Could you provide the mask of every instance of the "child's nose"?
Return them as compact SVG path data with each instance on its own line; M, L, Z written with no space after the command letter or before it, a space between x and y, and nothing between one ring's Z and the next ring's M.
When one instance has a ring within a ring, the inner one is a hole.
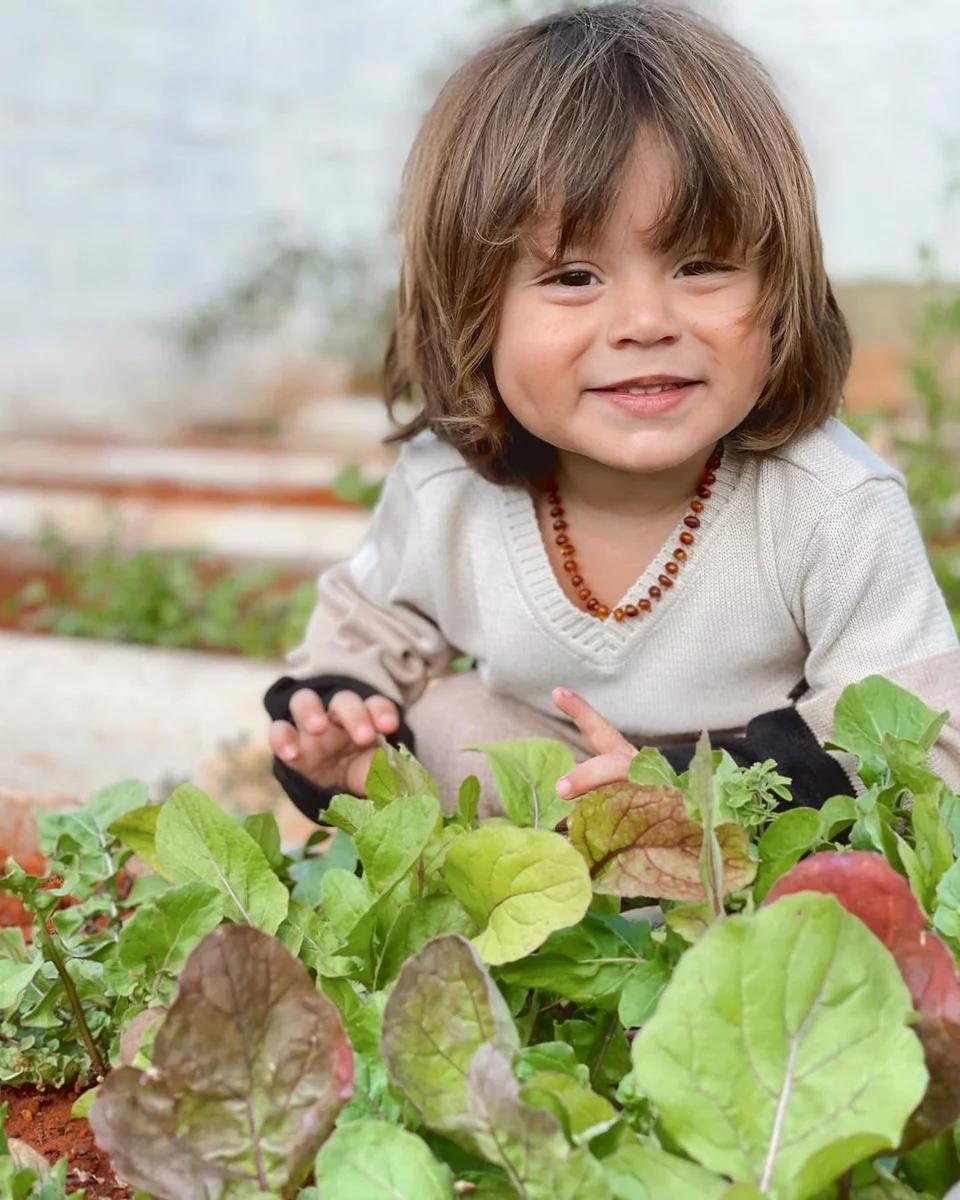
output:
M679 317L669 295L669 289L656 283L648 281L629 287L618 289L618 294L611 297L610 317L608 327L608 338L612 346L630 343L642 345L653 345L663 341L676 340L680 334L680 324Z

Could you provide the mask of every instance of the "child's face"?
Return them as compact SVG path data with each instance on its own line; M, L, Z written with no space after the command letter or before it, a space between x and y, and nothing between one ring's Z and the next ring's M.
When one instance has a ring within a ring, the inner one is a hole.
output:
M705 257L665 255L651 248L643 232L654 224L662 199L670 189L674 169L670 153L648 135L640 135L634 164L629 168L608 223L594 245L571 247L561 268L547 271L534 256L523 254L515 264L505 284L500 322L493 349L493 368L498 390L508 409L527 430L552 445L625 472L665 471L684 464L708 449L745 419L760 395L770 363L770 335L748 318L760 290L760 274L754 265L717 263ZM658 395L636 395L634 389L661 384L665 375L682 384ZM542 231L547 246L551 231Z

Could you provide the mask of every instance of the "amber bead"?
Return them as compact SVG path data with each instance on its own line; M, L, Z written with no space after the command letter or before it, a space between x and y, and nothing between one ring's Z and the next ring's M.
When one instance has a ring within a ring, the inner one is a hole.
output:
M578 574L574 574L571 579L572 586L579 588L583 583L583 577Z
M711 472L709 472L703 476L701 483L708 486L714 484L716 480L716 476Z
M561 518L564 514L564 510L561 506L556 506L550 510L550 516L553 518Z
M617 607L614 611L614 616L617 622L622 622L625 617L625 609L621 607Z
M587 609L592 612L596 612L596 610L600 608L600 603L595 597L591 597L587 602Z
M574 554L576 553L575 549L572 545L568 545L561 548L561 555L566 558L570 558Z
M679 539L684 545L689 546L694 542L694 535L685 531L680 533Z
M665 570L668 575L677 575L679 571L679 568L676 562L668 561L665 565Z
M567 559L563 564L564 570L572 574L578 572L578 564L572 559Z
M568 526L566 521L560 520L556 520L553 524L554 530L565 530Z
M721 464L721 460L720 456L715 454L708 461L706 465L708 471L712 471L717 469Z
M591 598L591 594L588 588L583 588L578 592L578 596L581 601L587 601Z
M700 527L700 521L698 517L691 515L687 515L684 519L684 523L688 528L695 529Z
M594 611L597 618L603 620L609 616L609 610L606 606L598 605Z
M665 588L672 588L673 584L673 580L666 574L661 574L658 578L658 582Z
M662 593L660 588L654 585L649 588L649 596L657 601L661 597Z
M673 552L673 557L679 562L684 562L688 558L686 551L682 547L678 547Z
M702 499L708 499L712 495L710 488L704 484L700 484L697 489L697 495Z
M570 540L567 535L562 533L557 535L555 539L556 544L560 546L565 546L570 544Z
M639 615L640 607L641 609L645 603L649 609L649 602L641 600L638 607L632 604L628 604L625 608L626 617L635 617Z
M698 514L702 513L704 506L702 502L698 500L694 500L690 502L690 507L693 512Z
M644 612L651 612L652 606L649 600L644 598L638 600L638 604L637 607Z

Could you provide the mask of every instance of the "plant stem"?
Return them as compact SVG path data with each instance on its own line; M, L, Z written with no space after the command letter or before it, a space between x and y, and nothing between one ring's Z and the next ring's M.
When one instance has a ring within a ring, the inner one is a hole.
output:
M609 1018L603 1042L596 1059L591 1068L589 1078L590 1087L594 1087L616 1029L618 1021L617 1014L613 1012Z
M839 1180L839 1200L847 1200L851 1193L852 1183L852 1170L847 1170Z
M105 1077L107 1070L85 1018L81 1003L64 961L46 927L45 918L38 913L35 925L44 954L54 966L63 984L82 1041L99 1082Z

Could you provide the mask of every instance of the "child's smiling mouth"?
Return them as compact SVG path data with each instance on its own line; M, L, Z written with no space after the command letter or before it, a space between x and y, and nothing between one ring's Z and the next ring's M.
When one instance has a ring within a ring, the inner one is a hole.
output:
M677 407L704 381L676 376L657 375L633 378L587 390L601 397L622 411L640 415L662 413Z

